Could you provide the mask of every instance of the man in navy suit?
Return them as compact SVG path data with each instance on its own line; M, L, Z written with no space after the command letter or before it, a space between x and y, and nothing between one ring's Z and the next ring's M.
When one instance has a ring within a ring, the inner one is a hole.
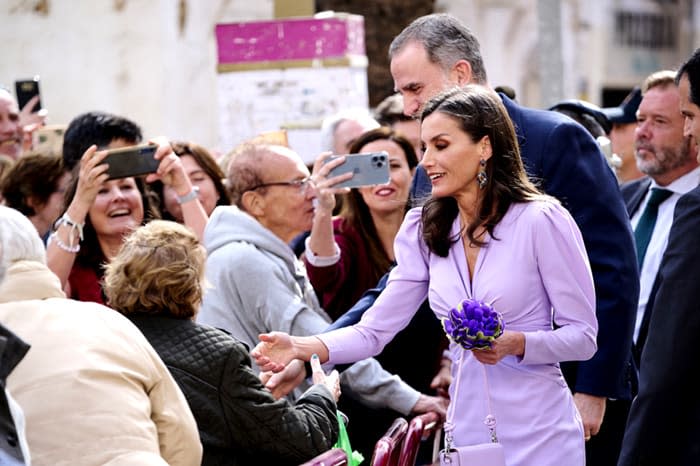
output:
M650 316L646 341L641 357L639 391L631 406L618 466L670 465L679 466L700 464L700 407L695 380L700 369L697 340L700 333L700 243L698 236L700 229L700 187L696 187L678 200L665 252L659 270L656 296L647 305ZM700 49L697 49L688 61L682 65L676 76L680 94L680 110L684 118L684 135L690 137L695 146L700 140Z
M630 217L632 226L637 232L639 241L645 243L641 233L644 216L651 204L656 205L657 214L655 223L648 230L648 245L642 254L637 253L640 270L640 294L635 325L633 351L635 367L639 368L641 355L649 330L650 313L659 282L659 269L673 221L674 210L679 198L700 184L700 170L697 159L697 149L689 137L683 134L684 119L680 112L680 94L675 82L676 72L668 70L654 73L647 77L642 87L643 97L637 112L638 125L635 132L635 157L638 168L646 177L623 184L621 189ZM619 450L631 402L625 400L616 402L619 406L616 429L611 425L611 433ZM651 200L656 191L664 193L658 206ZM636 396L636 386L632 392Z
M599 328L597 353L590 361L566 364L567 378L584 422L585 437L589 438L599 432L603 419L607 398L629 399L631 395L629 359L636 306L639 290L638 275L632 233L616 180L595 141L583 127L559 113L525 108L501 94L503 102L516 128L524 164L529 174L547 193L556 197L568 208L582 231L595 281ZM396 88L404 97L404 113L417 116L427 100L441 91L452 86L473 83L487 85L487 78L477 38L458 20L447 14L434 14L418 18L396 37L390 47L391 71ZM420 199L429 195L432 185L420 165L414 179L413 199ZM353 318L342 318L335 326L353 321L363 310L356 305ZM361 305L366 308L378 290L362 298Z

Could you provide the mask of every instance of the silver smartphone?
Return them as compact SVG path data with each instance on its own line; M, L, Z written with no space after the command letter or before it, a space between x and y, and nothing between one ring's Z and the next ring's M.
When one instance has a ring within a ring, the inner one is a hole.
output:
M362 186L388 184L390 180L390 166L388 153L384 151L379 152L360 154L349 154L341 155L345 157L345 162L332 169L327 177L329 178L350 172L353 172L353 177L334 186L338 188L343 187L355 188ZM326 163L342 156L340 155L335 155L326 159Z
M102 162L108 165L107 173L110 179L115 179L142 175L150 173L156 172L160 162L154 158L158 146L154 144L140 145L108 150L108 155L104 158Z

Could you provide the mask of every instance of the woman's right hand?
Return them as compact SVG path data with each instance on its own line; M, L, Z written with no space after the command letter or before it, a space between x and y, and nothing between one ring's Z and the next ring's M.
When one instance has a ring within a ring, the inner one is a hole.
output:
M272 332L259 335L260 343L249 353L262 372L263 371L281 372L289 362L295 359L294 350L294 344L292 338L289 334L282 332Z
M81 222L87 214L94 202L99 191L108 177L107 171L108 165L101 162L107 156L107 151L97 151L97 146L92 144L85 152L80 160L77 185L75 195L71 204L77 204L82 215L74 214L78 217L84 217L82 219L70 217L75 220Z

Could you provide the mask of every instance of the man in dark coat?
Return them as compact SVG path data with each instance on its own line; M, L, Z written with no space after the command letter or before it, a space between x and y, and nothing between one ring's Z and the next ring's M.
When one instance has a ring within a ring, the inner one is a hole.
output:
M700 244L697 237L700 230L700 187L696 187L678 200L666 249L659 270L658 286L655 298L646 305L650 316L646 341L641 357L638 394L632 404L620 455L618 466L638 466L666 464L680 466L700 465L700 405L694 380L700 368L700 360L697 356L697 339L700 334ZM697 49L688 61L682 65L675 78L680 92L680 111L685 116L684 135L690 137L696 145L700 139L700 49Z

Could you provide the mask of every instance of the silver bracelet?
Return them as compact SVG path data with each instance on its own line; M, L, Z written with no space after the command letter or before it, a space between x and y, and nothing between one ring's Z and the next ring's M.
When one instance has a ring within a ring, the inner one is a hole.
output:
M79 243L74 246L65 244L60 238L54 230L49 237L48 243L55 242L58 247L64 251L71 253L78 253L80 250L80 245Z
M198 198L199 188L198 186L193 186L191 191L188 193L182 196L177 196L177 202L181 205L194 200Z
M70 226L69 243L68 247L74 248L73 244L73 240L74 232L77 230L80 242L84 239L84 223L79 223L71 219L67 212L63 212L65 213L55 222L54 227L55 232L60 226L64 224Z

